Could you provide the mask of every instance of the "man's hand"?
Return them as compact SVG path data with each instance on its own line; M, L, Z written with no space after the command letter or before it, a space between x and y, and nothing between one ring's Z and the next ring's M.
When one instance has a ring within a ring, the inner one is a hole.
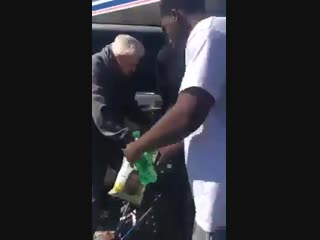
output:
M159 165L163 165L169 163L178 156L180 155L178 154L183 154L183 144L184 143L180 142L179 143L171 145L166 146L159 149L160 155L161 155L159 161Z
M141 158L143 154L143 150L141 150L137 143L138 142L132 142L125 147L127 148L123 151L124 153L125 158L126 156L127 161L131 163L132 164L134 163Z
M169 151L168 146L164 146L166 147L162 147L159 149L160 157L157 163L157 165L165 165L171 162L172 158Z

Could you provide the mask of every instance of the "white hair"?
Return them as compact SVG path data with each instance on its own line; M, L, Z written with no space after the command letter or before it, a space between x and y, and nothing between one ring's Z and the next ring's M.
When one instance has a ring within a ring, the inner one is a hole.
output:
M112 50L115 56L122 55L134 55L139 57L140 58L144 56L145 52L145 50L143 45L139 40L129 35L121 34L117 36L112 44Z

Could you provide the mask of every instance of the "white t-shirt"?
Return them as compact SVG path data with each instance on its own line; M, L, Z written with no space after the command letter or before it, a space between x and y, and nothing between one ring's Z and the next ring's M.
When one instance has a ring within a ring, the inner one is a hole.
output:
M191 87L199 87L205 90L213 96L215 100L215 104L209 113L204 123L193 133L184 139L186 163L190 181L193 191L196 209L196 223L207 232L212 232L221 227L226 227L226 17L209 17L199 22L191 32L187 42L186 51L186 67L185 74L182 81L180 91L184 90Z

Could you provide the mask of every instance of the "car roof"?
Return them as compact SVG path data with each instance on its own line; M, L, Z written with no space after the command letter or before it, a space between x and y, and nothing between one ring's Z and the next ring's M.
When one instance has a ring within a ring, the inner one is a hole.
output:
M92 0L92 23L117 24L132 25L155 26L160 26L160 21L159 0ZM225 15L226 0L207 0L206 6L209 13L220 15Z

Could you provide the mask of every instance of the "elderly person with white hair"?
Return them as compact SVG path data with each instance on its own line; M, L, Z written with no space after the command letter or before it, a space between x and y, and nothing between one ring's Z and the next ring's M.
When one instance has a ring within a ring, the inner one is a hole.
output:
M92 177L93 197L95 200L93 204L92 223L94 232L97 225L98 217L103 199L106 198L104 182L104 177L109 164L117 171L120 167L123 154L121 150L131 139L131 134L128 128L124 127L124 118L127 117L134 122L143 124L147 123L148 119L139 108L134 98L135 94L133 82L130 77L135 71L140 60L144 55L145 51L142 43L133 37L128 35L118 35L113 42L92 56L92 117L93 121L92 126Z

